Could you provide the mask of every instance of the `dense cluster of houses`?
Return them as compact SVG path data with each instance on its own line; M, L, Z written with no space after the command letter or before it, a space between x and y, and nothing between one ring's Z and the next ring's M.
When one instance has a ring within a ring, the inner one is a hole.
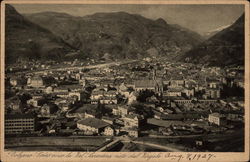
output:
M221 126L228 126L228 121L243 121L244 107L243 100L237 95L234 100L228 100L223 94L225 87L231 87L244 88L242 79L244 74L235 73L236 69L224 69L211 67L207 68L197 65L165 62L165 60L153 60L145 59L144 61L140 61L136 64L122 64L119 66L108 66L104 68L84 69L67 69L60 71L55 71L48 69L38 74L34 72L13 74L6 73L6 94L8 94L5 101L5 133L10 134L22 133L26 131L38 132L39 134L62 133L88 135L100 135L113 136L126 134L132 137L137 137L144 134L149 134L153 132L158 135L171 135L175 134L179 135L186 131L193 133L201 133L205 130L211 130L214 125ZM157 131L150 130L152 125L157 127Z

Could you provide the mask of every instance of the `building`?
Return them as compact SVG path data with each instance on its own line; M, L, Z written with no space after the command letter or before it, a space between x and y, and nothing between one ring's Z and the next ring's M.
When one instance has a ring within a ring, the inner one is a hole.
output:
M136 90L134 91L149 90L154 91L156 93L162 93L163 91L163 84L162 80L156 79L155 78L152 80L138 80L134 82L134 86L132 87Z
M111 127L113 126L109 126L105 127L103 134L107 136L112 136L116 135L115 129L113 128Z
M116 97L112 97L104 96L105 97L101 97L99 100L101 104L117 104L117 102L118 102Z
M115 117L103 116L102 115L102 120L110 124L114 124L114 122L116 118Z
M128 97L128 101L127 104L130 105L134 103L135 102L136 102L138 94L139 93L133 92L131 92Z
M120 105L116 108L112 109L112 113L115 115L123 116L128 115L131 110L131 108L127 105Z
M129 128L125 131L127 131L129 136L133 137L137 137L136 138L140 135L139 134L138 128L134 127L130 128Z
M193 97L194 95L194 89L192 88L184 88L184 90L182 92L188 97Z
M5 106L7 108L9 108L14 111L19 112L21 111L23 107L22 104L21 100L16 96L17 97L13 97L11 100L6 101Z
M219 88L219 86L220 82L216 80L208 80L207 82L207 86L210 88Z
M33 98L35 99L31 99L27 101L27 104L31 105L35 107L38 107L43 105L46 101L42 98Z
M177 77L177 76L173 78L170 80L170 87L176 88L177 87L184 87L185 85L185 79L184 81L183 77Z
M123 82L118 88L118 92L122 95L124 95L127 99L129 97L130 91L129 93L128 88Z
M90 100L98 100L102 97L104 96L104 91L100 90L94 90L92 93L90 98L92 99Z
M49 94L53 93L54 88L51 86L47 86L49 87L46 87L45 91L44 89L45 93Z
M137 129L140 125L142 121L142 117L136 114L127 114L129 115L125 115L123 118L124 122L124 127L127 128L131 128L136 127Z
M21 84L21 80L15 77L11 77L13 78L10 78L10 84L13 86L17 86Z
M74 92L69 92L68 96L70 97L77 96L78 101L84 100L83 99L83 92L76 92L72 91Z
M220 97L220 89L214 88L207 88L205 91L205 96L208 98L215 99L219 99Z
M30 114L7 114L9 115L5 115L5 134L18 134L26 132L34 132L35 130L35 121L36 121L34 116Z
M44 84L43 78L39 76L35 76L28 79L28 86L32 87L37 88L45 87Z
M108 124L110 123L107 123L99 119L95 118L88 118L81 120L77 121L77 128L83 131L84 131L85 134L99 134L104 131L104 128L110 125Z
M163 96L176 96L174 97L178 96L182 96L182 90L184 89L180 88L169 88L165 93L164 91Z
M58 109L57 105L53 104L47 105L49 104L44 104L41 108L41 112L40 110L41 114L42 115L47 116L48 115L55 114L58 110Z
M134 88L136 91L147 90L145 89L155 91L155 81L153 80L138 80L137 81L136 80L134 84Z
M208 120L210 123L215 124L219 126L227 124L226 123L226 117L218 113L211 113L213 114L209 114Z

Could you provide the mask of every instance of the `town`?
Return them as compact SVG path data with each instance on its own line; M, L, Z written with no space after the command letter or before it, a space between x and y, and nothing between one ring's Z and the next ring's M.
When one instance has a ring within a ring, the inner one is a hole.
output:
M106 151L214 151L229 149L229 151L244 151L244 67L213 67L204 65L171 61L166 58L145 57L139 60L129 60L118 62L108 62L93 59L83 62L79 60L59 62L53 61L42 62L38 61L21 61L6 67L5 72L5 148L14 149L34 144L35 145L60 145L60 139L64 141L64 145L73 146L63 150ZM147 143L149 147L142 147ZM162 148L167 145L170 148Z

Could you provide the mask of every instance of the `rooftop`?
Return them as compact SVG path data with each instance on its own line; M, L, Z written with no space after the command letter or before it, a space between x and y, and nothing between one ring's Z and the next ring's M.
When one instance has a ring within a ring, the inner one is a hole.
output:
M31 119L35 118L35 116L31 114L7 114L6 116L5 114L5 119Z
M141 87L155 87L155 81L153 80L136 80L134 83L134 84L136 88Z
M102 120L95 118L88 118L81 120L76 123L80 124L85 125L99 129L100 128L106 127L106 126L110 125L109 123L105 122Z

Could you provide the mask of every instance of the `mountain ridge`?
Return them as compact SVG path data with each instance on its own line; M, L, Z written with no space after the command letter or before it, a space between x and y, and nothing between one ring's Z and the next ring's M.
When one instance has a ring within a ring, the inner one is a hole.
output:
M245 14L244 14L238 18L232 25L227 28L224 29L213 36L199 45L195 47L186 53L181 59L182 60L190 60L191 62L205 64L213 66L217 66L238 65L244 65L244 38L245 34L244 30L244 18Z
M53 35L49 30L42 27L28 20L16 11L15 8L10 5L6 4L6 26L5 39L6 63L15 63L19 59L60 59L63 57L63 53L66 53L75 49L66 43L60 38Z
M179 54L190 49L195 45L199 44L202 40L201 36L194 36L189 32L183 31L170 25L164 20L160 18L156 20L149 19L137 14L130 14L126 12L97 13L80 17L73 16L69 18L63 14L57 13L57 17L51 15L55 14L55 12L51 13L38 13L25 15L29 20L49 30L54 34L60 37L69 44L79 49L84 53L95 58L102 57L105 53L109 53L114 58L135 58L147 56L147 49L155 48L158 51L160 55L164 55ZM50 23L46 23L49 21L50 19Z

